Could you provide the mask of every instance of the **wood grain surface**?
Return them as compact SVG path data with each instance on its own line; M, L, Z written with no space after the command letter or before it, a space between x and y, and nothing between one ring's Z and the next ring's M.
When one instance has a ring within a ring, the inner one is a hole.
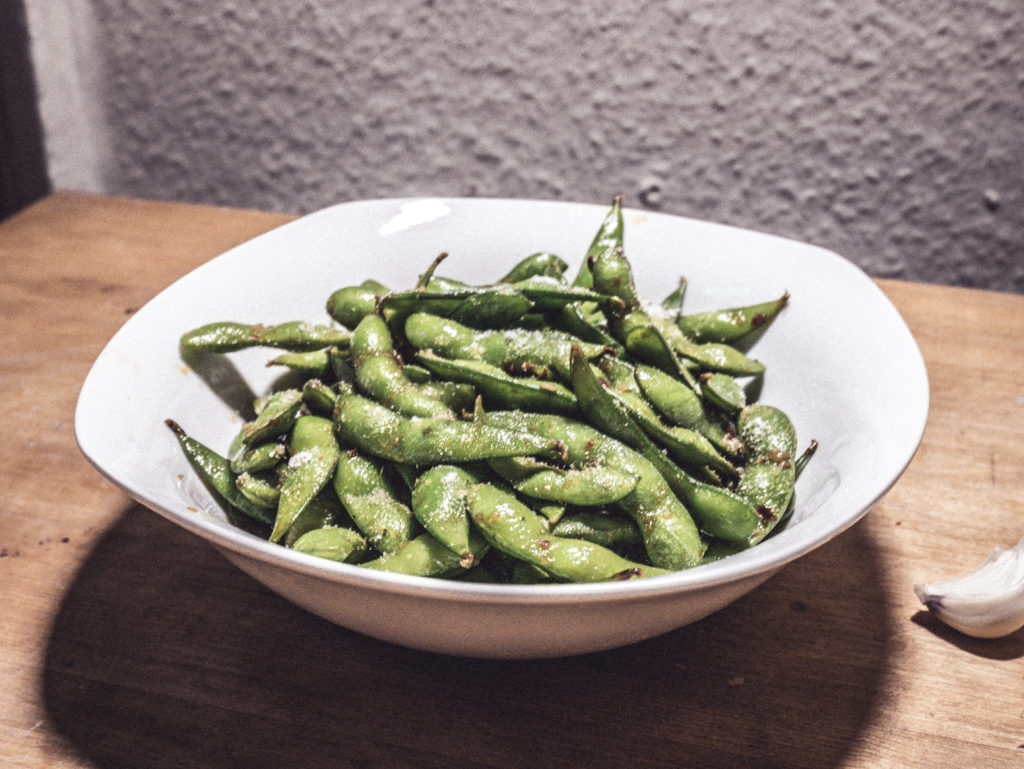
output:
M73 413L81 382L104 344L137 308L186 271L290 217L253 212L63 193L50 196L0 225L0 710L0 765L7 767L624 767L1024 767L1024 631L992 642L968 639L932 620L913 596L913 583L962 574L978 565L994 546L1012 546L1024 531L1024 296L885 281L879 283L905 317L925 356L931 383L931 414L922 446L905 476L859 524L731 606L694 625L633 647L562 660L511 662L461 660L398 648L338 628L289 604L235 569L209 546L128 499L85 462L74 441Z

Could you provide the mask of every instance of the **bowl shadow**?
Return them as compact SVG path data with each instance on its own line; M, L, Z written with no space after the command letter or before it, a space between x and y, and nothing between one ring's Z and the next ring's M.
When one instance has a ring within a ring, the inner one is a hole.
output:
M751 594L699 623L630 647L564 659L513 662L461 659L400 648L350 632L297 608L234 568L212 548L141 506L130 505L99 541L71 582L55 618L45 655L42 690L49 721L68 744L98 767L408 767L492 766L601 767L757 766L818 768L841 764L874 714L886 679L893 635L883 600L852 601L840 617L827 596L877 594L882 569L868 529L861 524L787 568ZM835 583L819 578L823 565L837 560L846 566Z

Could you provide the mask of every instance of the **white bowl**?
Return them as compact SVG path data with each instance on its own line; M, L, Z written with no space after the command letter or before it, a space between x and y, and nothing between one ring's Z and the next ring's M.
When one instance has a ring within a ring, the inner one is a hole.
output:
M459 655L496 658L554 657L612 648L656 636L705 617L756 587L779 569L850 527L894 484L913 456L924 431L928 407L927 375L919 350L901 317L875 284L851 262L820 248L764 234L662 214L626 210L626 244L641 295L658 301L687 276L686 311L741 305L790 293L793 299L752 352L769 367L760 400L784 408L796 424L801 447L816 438L821 446L798 483L796 511L784 529L755 548L715 563L659 578L591 585L484 585L385 574L302 555L233 528L189 467L164 419L173 418L197 439L223 452L240 425L238 411L255 394L265 394L279 372L267 368L268 349L247 350L225 356L200 375L180 359L177 340L184 331L211 321L278 322L296 319L329 322L324 303L332 289L373 277L395 288L410 287L438 252L450 252L441 272L473 282L493 282L523 256L543 249L563 256L573 275L608 206L514 200L437 198L355 202L334 206L295 221L230 250L181 278L136 313L105 347L86 379L77 405L75 428L81 451L97 469L136 500L213 544L235 565L287 599L346 628L409 647Z

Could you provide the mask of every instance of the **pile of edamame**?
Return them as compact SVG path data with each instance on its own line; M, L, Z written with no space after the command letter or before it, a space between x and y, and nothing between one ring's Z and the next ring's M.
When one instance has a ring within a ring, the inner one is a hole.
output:
M183 334L180 345L185 356L221 354L257 345L281 350L269 363L289 368L289 384L252 403L253 411L223 455L194 439L175 421L167 419L188 460L237 525L294 551L372 569L411 575L505 583L591 582L656 576L706 563L758 544L793 508L795 479L814 451L814 441L798 456L796 430L784 411L751 398L766 368L747 353L788 302L788 294L756 305L684 314L685 280L659 304L646 303L637 293L624 245L622 198L616 197L570 283L567 263L554 253L532 253L492 285L471 285L436 274L446 255L435 258L412 288L391 288L371 280L333 292L326 310L339 325L212 323Z

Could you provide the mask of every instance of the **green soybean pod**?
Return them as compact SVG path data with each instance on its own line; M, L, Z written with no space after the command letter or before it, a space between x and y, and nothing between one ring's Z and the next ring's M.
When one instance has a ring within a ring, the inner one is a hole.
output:
M635 449L654 466L685 504L688 511L704 532L711 536L735 541L744 540L756 531L760 520L756 510L744 499L727 489L700 482L689 475L664 455L638 424L622 403L615 399L594 375L591 367L578 351L573 351L573 387L585 416L595 425Z
M545 519L528 508L513 494L489 484L476 484L466 493L471 520L492 546L520 560L538 567L558 580L572 582L594 582L648 577L666 574L667 570L625 559L609 549L588 541L559 537L550 533Z
M338 400L334 420L337 432L344 441L366 453L392 461L416 466L477 461L500 456L560 456L564 448L559 441L540 437L536 435L497 428L493 426L455 420L424 418L415 420L403 417L371 400L355 395L341 395Z
M285 352L268 361L267 366L284 366L306 377L325 377L330 371L329 348L325 347L310 351L290 352Z
M199 441L187 435L178 423L168 418L165 423L175 435L189 463L196 471L206 486L214 492L216 496L233 508L259 523L272 524L274 519L273 511L252 503L237 488L235 474L231 472L229 460L214 451Z
M623 443L583 422L552 414L533 414L517 411L478 413L477 420L515 430L529 431L545 437L557 437L565 446L567 463L573 466L592 464L605 465L636 475L638 479L634 490L614 504L635 521L643 537L647 556L654 565L670 569L683 569L697 564L703 555L704 545L694 521L653 464Z
M738 456L743 447L737 436L726 429L720 421L716 421L709 415L701 398L692 388L682 381L655 367L641 364L635 367L636 380L647 399L664 418L678 426L694 430L701 433L713 443L718 450L730 457Z
M637 476L613 467L593 464L568 469L554 466L526 457L492 458L488 463L491 468L518 492L533 499L583 507L609 505L619 501L634 490L639 480Z
M348 347L350 334L347 330L301 321L292 321L274 325L250 324L226 321L207 324L187 332L181 337L180 346L184 352L230 352L251 347L261 346L276 347L294 351L305 351L331 346Z
M412 507L413 513L422 526L442 544L460 557L460 563L466 568L472 566L482 554L474 551L470 543L471 530L467 511L466 492L471 485L480 481L484 475L471 467L448 465L438 465L427 470L418 477L412 491Z
M428 349L443 357L450 358L478 360L500 367L528 366L535 368L551 368L568 379L571 347L575 342L589 358L596 358L608 352L606 347L583 342L563 332L517 328L502 330L478 331L451 320L426 313L413 313L405 321L405 335L411 345L421 350Z
M552 533L562 537L584 539L609 548L621 554L628 553L643 552L643 540L634 521L623 515L615 515L602 511L583 510L566 515L553 525Z
M366 553L367 549L365 539L357 532L347 527L330 525L312 529L299 536L291 546L295 551L304 553L328 560L347 563L356 561Z
M374 458L362 455L354 451L341 452L332 481L334 490L354 524L376 550L382 553L392 552L413 537L418 529L411 509L401 501L401 496L384 473L383 465Z
M375 559L358 564L363 568L391 573L413 576L448 578L473 571L466 568L459 555L453 552L428 533L423 533L391 552L385 553ZM473 551L483 554L489 546L474 533L471 538Z
M275 441L256 445L243 450L231 457L231 471L237 475L244 473L256 473L271 469L281 462L285 457L287 452L284 445Z
M549 252L538 252L529 255L514 265L498 282L503 283L514 283L529 278L539 276L561 279L568 268L568 264L557 255Z
M381 297L387 294L388 290L379 285L363 285L356 286L347 286L334 291L327 300L326 308L329 315L335 320L347 328L354 329L365 316L373 313Z
M624 230L624 221L622 209L623 195L618 195L613 198L611 207L606 214L589 246L572 285L588 288L593 286L593 276L590 262L605 251L623 246Z
M737 421L738 430L750 454L743 476L737 487L737 493L755 506L761 517L761 525L751 538L751 544L761 540L774 528L787 510L795 488L795 466L797 447L796 432L789 417L779 408L765 404L752 404L741 411Z
M333 426L331 421L321 417L310 415L297 418L289 438L289 459L280 488L280 495L273 529L269 538L271 542L279 541L326 486L334 474L340 452L333 434Z
M575 395L562 384L530 377L520 377L512 376L499 367L480 361L443 358L428 350L417 353L417 360L437 375L470 385L490 403L499 404L498 408L519 408L530 411L549 411L574 415L578 409Z
M261 444L286 433L290 430L297 419L302 402L302 392L293 388L275 392L261 402L257 416L253 421L243 426L241 433L241 442L247 446L251 446Z
M771 301L733 308L701 312L679 317L676 322L678 327L689 337L697 342L715 342L732 344L746 341L757 332L765 329L780 313L788 303L790 296L788 292L784 292L782 296Z
M407 416L442 417L454 417L453 411L441 400L424 391L421 386L415 384L404 374L403 367L395 352L392 336L386 322L379 315L371 314L363 318L353 332L351 352L358 387L370 397Z

